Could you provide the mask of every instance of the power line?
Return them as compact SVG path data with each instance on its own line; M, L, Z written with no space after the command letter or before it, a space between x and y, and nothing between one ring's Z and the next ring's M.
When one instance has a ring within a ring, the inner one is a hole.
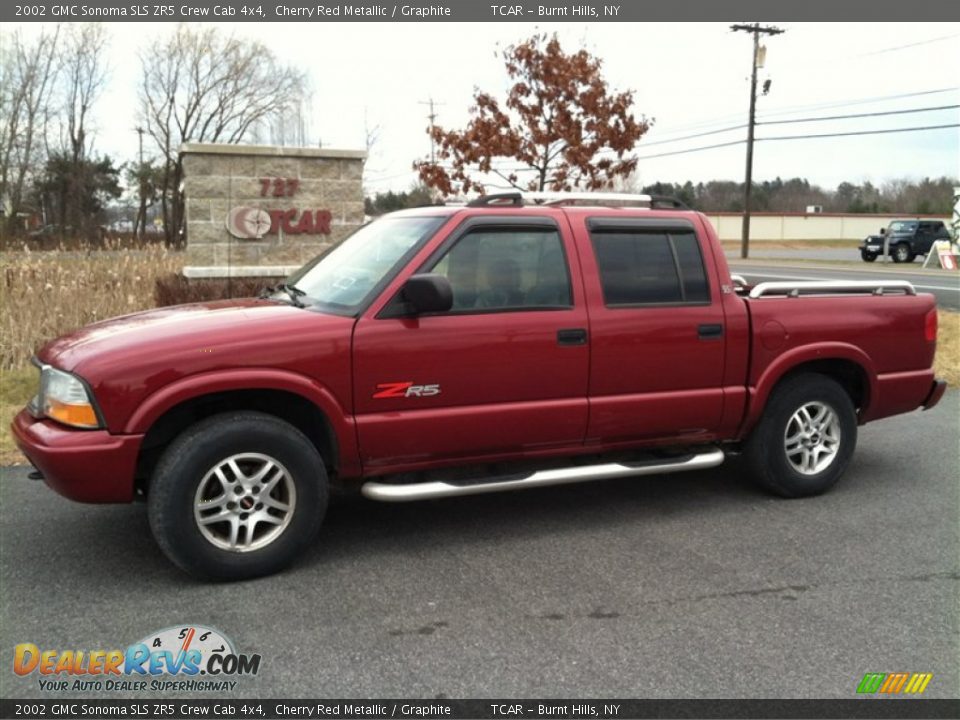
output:
M740 145L746 143L745 139L717 144L692 148L684 150L673 151L651 155L638 156L637 160L644 160L703 151L718 148Z
M803 110L828 109L842 107L846 107L898 99L923 96L957 91L960 87L953 87L883 96L878 96L834 103L824 103L792 106L766 112L764 116L777 116L791 114Z
M828 116L822 116L793 119L766 121L758 121L757 125L793 124L795 123L812 122L831 120L839 120L855 118L884 116L928 112L956 109L960 108L960 104L949 105L875 112L871 113L862 113Z
M701 128L709 128L728 123L742 117L742 112L730 115L720 116L700 122L677 125L674 129L664 131L664 134L670 135L687 132L693 130L697 130ZM661 133L659 126L653 124L651 132Z
M872 135L905 132L935 130L960 127L960 123L927 126L860 131L835 133L801 135L758 138L757 141L772 141L840 137L849 136Z
M887 53L902 50L952 39L960 36L960 33L938 37L926 40L889 48L885 48L878 50L860 54L854 57L864 57Z
M833 69L844 67L848 64L870 62L872 57L886 53L890 53L953 39L960 36L960 34L953 34L893 47L882 47L882 49L868 52L863 52L834 57L822 56L815 58L807 58L804 63L780 69L789 77L801 76L808 78L813 70L819 72L819 68L826 67ZM838 81L840 76L835 76L833 80Z
M846 107L898 99L931 95L957 91L960 87L948 87L944 88L881 96L875 96L838 102L804 104L773 109L763 113L761 117L773 117L790 114L806 110L816 110ZM738 113L729 115L721 116L699 122L676 126L673 130L662 131L667 135L675 134L703 128L710 128L717 125L724 124L743 115ZM653 131L661 134L660 128L654 126Z
M866 130L837 133L809 134L786 136L780 136L756 138L755 142L811 139L837 137L884 134L906 132L946 129L960 127L960 123L902 128L893 128L877 130ZM645 160L708 150L744 144L746 139L729 142L651 155L638 156L637 160Z
M721 129L704 132L672 139L668 139L647 143L643 143L644 147L672 143L695 138L724 133L745 128L747 124L740 124L742 125L733 126Z
M868 135L944 129L960 127L959 123L953 124L872 130L866 130L837 133L810 134L754 138L756 142L793 140ZM747 140L742 139L733 141L649 155L638 155L637 160L646 160L735 146L744 144ZM374 177L368 178L374 182L379 182L409 175L416 171L409 171L383 177ZM502 171L520 172L533 169L525 167L513 167L509 168L498 168ZM952 109L960 107L960 105L953 105L940 108L930 108L927 110L940 109ZM804 122L809 120L796 120L780 122ZM742 128L746 125L742 125L737 128L730 128L730 130ZM852 115L848 117L860 117L860 115ZM771 122L758 124L778 124ZM876 113L880 114L894 114L892 113ZM863 116L869 116L875 114L867 114ZM444 166L448 170L453 168ZM651 143L646 146L655 144Z
M367 179L372 182L381 182L416 174L416 170L411 170L399 173L383 176L379 176L375 174L371 174Z

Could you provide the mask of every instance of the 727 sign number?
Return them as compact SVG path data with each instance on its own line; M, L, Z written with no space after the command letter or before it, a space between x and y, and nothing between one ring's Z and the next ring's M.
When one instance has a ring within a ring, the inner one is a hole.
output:
M261 197L291 197L295 195L299 188L299 179L295 178L266 177L260 178L261 190Z

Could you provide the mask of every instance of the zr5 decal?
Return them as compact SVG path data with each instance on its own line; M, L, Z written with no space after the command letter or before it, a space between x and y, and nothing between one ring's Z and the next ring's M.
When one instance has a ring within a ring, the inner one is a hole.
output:
M413 397L428 397L437 395L441 392L439 384L416 385L411 381L401 382L381 383L376 386L377 391L371 396L375 399L379 399Z

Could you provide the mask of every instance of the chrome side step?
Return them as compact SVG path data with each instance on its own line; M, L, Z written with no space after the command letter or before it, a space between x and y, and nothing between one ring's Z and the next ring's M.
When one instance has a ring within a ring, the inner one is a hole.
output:
M661 474L717 467L724 461L724 452L718 448L703 453L683 456L677 460L637 464L613 463L552 469L534 472L520 479L477 481L461 484L438 481L404 484L396 484L368 481L361 488L362 494L369 499L386 502L402 502L498 492L562 484L636 476Z

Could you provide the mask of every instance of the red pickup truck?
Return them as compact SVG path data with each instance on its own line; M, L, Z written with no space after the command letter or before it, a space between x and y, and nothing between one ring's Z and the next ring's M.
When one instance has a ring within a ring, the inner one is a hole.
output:
M399 211L368 224L261 297L163 308L97 323L50 342L37 353L40 392L12 424L18 444L50 487L74 500L101 503L146 499L152 532L175 564L201 577L242 578L273 572L291 560L315 536L327 507L329 486L355 487L372 500L407 501L717 466L729 452L743 452L759 483L779 495L794 497L823 493L839 479L853 456L859 424L938 403L946 386L932 372L938 324L934 298L905 283L765 283L749 289L732 277L716 234L705 216L645 198L645 207L625 207L622 198L504 194L462 205Z

